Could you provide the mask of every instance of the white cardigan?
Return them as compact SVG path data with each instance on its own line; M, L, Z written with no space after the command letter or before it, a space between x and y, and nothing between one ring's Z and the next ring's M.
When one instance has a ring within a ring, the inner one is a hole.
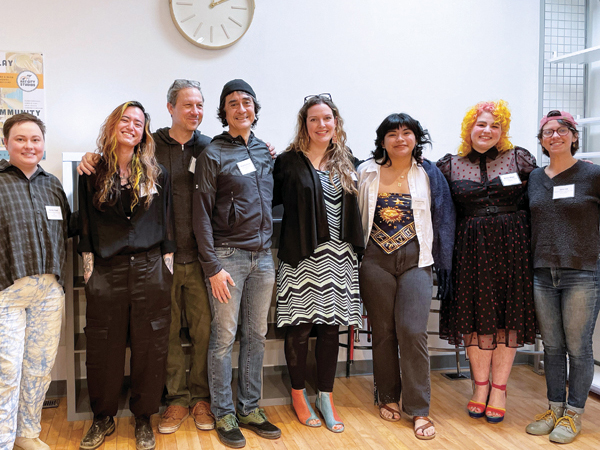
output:
M416 160L412 157L412 164L407 175L407 178L412 199L413 211L416 232L418 241L420 246L419 267L427 267L434 263L432 252L433 240L433 232L431 210L431 195L429 177L421 165L417 164ZM366 246L368 242L373 224L379 186L381 166L376 163L374 159L369 159L360 165L357 170L358 174L358 201L362 219L362 223Z

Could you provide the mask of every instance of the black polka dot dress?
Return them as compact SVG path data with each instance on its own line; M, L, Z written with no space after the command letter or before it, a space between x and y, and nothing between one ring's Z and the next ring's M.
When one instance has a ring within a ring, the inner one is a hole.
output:
M533 274L530 241L530 229L526 196L528 175L536 166L535 158L526 150L518 147L501 153L494 147L482 155L473 149L465 158L448 154L436 163L448 180L457 211L457 222L453 264L453 299L442 304L440 320L440 337L454 344L470 346L476 345L483 349L493 349L500 343L512 348L535 342L536 324L533 297Z

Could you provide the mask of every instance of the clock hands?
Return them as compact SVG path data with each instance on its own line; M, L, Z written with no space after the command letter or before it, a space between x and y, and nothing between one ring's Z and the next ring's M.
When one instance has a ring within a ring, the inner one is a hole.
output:
M209 8L212 8L229 0L218 0L220 1L212 2L209 4Z

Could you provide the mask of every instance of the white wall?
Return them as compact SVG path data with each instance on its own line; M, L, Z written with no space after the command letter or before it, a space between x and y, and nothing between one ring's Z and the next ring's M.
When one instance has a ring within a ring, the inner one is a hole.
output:
M419 119L432 135L435 147L425 155L433 160L456 150L461 120L467 108L478 101L502 98L508 101L513 111L512 142L536 152L539 33L539 1L507 0L409 0L258 0L253 24L242 40L230 48L214 51L197 48L182 37L172 23L168 0L0 0L0 49L8 51L34 51L44 53L48 135L45 168L61 177L61 152L93 151L100 124L114 107L129 99L141 100L153 117L153 129L171 124L165 105L167 88L175 77L197 79L202 83L206 107L201 131L212 136L223 130L214 115L222 85L232 78L244 78L253 86L263 107L256 134L282 151L291 140L297 113L306 95L330 91L344 118L350 146L358 156L366 158L372 149L377 126L388 113L404 111ZM53 376L64 380L65 353L62 346Z
M153 115L153 129L171 124L164 100L167 88L174 78L200 79L206 99L205 120L199 129L210 136L222 132L214 114L223 83L238 76L251 82L264 108L255 134L284 150L292 136L296 115L305 95L330 91L346 121L350 147L363 158L372 150L376 127L387 114L398 111L408 112L430 129L435 147L428 155L432 160L457 149L460 122L467 107L480 100L504 98L511 105L514 119L511 133L516 144L534 150L537 115L539 1L505 0L430 0L422 2L402 0L305 0L301 1L257 0L254 22L246 35L233 47L215 51L200 49L182 38L171 20L168 0L59 0L0 0L0 46L3 50L44 52L48 135L45 168L60 176L60 152L93 151L100 124L112 109L128 99L139 99Z

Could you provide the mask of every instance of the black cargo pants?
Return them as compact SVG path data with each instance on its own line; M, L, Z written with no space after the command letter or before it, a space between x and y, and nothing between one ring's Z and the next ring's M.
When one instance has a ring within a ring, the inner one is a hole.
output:
M93 272L86 286L87 307L85 332L87 343L86 363L88 388L92 411L96 417L116 416L123 383L126 347L129 339L131 350L131 385L130 410L136 417L143 416L148 417L158 411L165 382L169 329L171 318L170 292L172 281L172 275L164 264L160 249L156 248L147 252L117 256L109 259L95 258Z

